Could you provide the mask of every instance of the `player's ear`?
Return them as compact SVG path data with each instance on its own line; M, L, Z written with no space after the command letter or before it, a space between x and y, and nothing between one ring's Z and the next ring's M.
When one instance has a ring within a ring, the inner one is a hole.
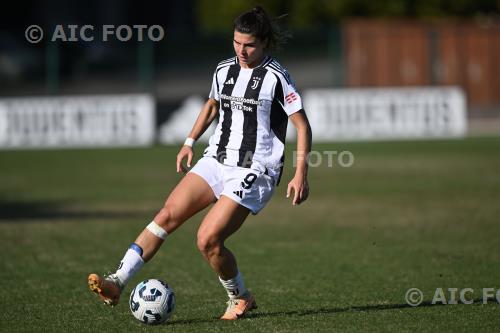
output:
M258 43L258 44L262 45L264 50L267 50L269 45L268 44L268 38L262 39L259 37L255 36L256 40Z
M267 50L270 48L270 40L269 38L265 38L262 42L264 46L264 49Z

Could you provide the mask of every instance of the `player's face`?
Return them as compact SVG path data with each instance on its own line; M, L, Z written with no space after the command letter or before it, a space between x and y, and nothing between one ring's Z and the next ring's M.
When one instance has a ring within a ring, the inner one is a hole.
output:
M264 43L259 39L253 35L237 32L239 31L234 31L233 46L241 67L246 68L252 68L258 66L261 62L263 60L265 47Z

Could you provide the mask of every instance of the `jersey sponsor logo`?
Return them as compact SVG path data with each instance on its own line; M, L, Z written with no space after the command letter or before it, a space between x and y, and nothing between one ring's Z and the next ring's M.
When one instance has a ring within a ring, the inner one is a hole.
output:
M258 86L262 78L260 77L255 77L257 76L253 77L252 78L253 82L252 83L251 89L255 90Z
M233 191L233 193L242 199L243 195L243 191L241 190L237 191Z
M236 110L246 112L254 112L254 108L251 107L253 106L249 106L239 103L237 103L231 102L231 106L230 106L232 110Z
M292 92L286 96L285 99L288 104L292 103L293 102L298 98L296 94L293 92Z
M224 84L229 85L234 85L234 80L232 76L231 78L227 80Z
M233 102L245 103L249 104L258 105L262 105L263 101L264 100L258 100L241 97L239 97L229 96L225 94L221 94L220 96L222 99L226 99Z

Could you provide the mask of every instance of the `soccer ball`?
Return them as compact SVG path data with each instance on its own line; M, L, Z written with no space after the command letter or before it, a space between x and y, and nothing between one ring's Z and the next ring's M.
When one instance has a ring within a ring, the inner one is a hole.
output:
M143 323L150 325L154 325L163 323L169 319L175 308L175 296L173 290L163 281L155 279L149 279L141 282L132 290L129 302L130 309L135 318Z

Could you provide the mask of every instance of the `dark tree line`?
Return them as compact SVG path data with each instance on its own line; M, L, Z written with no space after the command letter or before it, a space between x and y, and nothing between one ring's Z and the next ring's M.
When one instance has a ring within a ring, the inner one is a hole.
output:
M500 18L500 0L262 0L258 1L254 0L196 0L195 5L195 13L200 29L211 32L225 31L236 15L259 4L266 8L270 14L276 16L286 13L290 15L284 20L286 24L296 29L314 29L336 23L346 17L377 17L394 18L398 17L415 18L460 17L470 17L483 16Z

